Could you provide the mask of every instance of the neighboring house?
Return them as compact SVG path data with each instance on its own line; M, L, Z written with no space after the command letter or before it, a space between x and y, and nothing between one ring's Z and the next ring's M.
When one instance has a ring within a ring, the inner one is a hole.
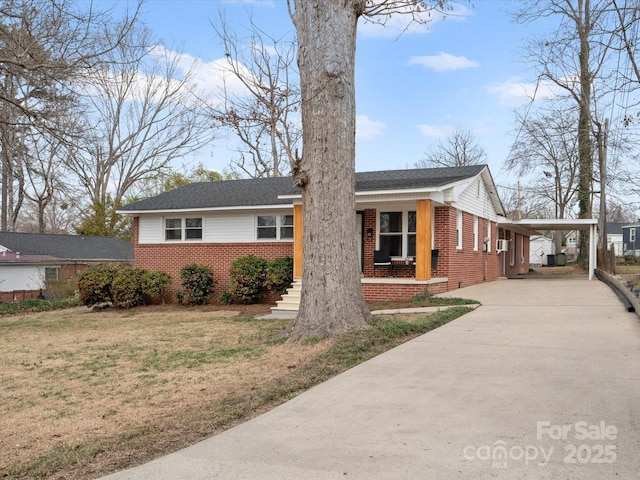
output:
M548 264L548 255L554 255L554 240L548 237L541 235L535 235L530 237L530 250L529 263L533 266L544 266Z
M640 256L640 222L635 224L628 224L621 227L622 232L623 254L626 256Z
M504 218L504 212L488 167L480 166L401 170L356 173L356 220L363 289L366 299L410 298L428 288L431 293L437 293L496 279L501 275L527 273L529 266L529 234L510 230L509 224L499 227L499 221ZM237 257L253 254L269 259L286 256L294 257L294 277L302 278L302 198L290 177L279 177L194 183L123 207L117 212L134 216L134 264L147 269L168 271L173 280L169 291L174 292L179 286L179 271L184 265L194 262L211 266L218 284L218 292L228 289L230 264ZM383 265L374 265L380 255L387 256Z
M579 249L579 232L575 230L572 230L565 235L565 245L564 252L567 256L567 260L571 261L576 260L578 255Z
M624 255L623 246L623 236L622 227L627 223L607 223L607 248L609 252L613 246L615 256L620 257Z
M36 234L28 233L0 232L0 301L35 297L46 288L47 281L75 281L76 276L89 266L106 262L133 264L133 249L131 244L117 238L97 237L74 235Z

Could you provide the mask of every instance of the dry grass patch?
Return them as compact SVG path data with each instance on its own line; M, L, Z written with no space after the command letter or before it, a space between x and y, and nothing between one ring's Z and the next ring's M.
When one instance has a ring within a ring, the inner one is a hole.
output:
M204 402L211 403L270 381L291 371L325 350L330 342L301 345L288 345L269 340L286 326L287 320L255 320L238 317L238 312L221 312L169 307L120 311L91 312L85 308L0 319L0 431L0 471L43 455L62 445L80 444L99 437L112 437L131 429L193 409Z
M431 315L375 317L369 330L350 332L332 340L312 340L296 344L286 344L276 337L290 321L253 319L245 307L217 309L211 307L189 308L171 306L94 312L84 308L0 318L0 463L0 478L88 479L131 466L189 445L257 415L317 384L380 353L466 313L468 308L458 307Z

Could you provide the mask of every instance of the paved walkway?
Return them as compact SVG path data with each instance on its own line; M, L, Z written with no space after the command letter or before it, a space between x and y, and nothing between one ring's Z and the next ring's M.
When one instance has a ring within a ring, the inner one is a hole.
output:
M465 288L448 294L481 300L482 306L457 320L375 358L320 385L265 414L196 445L147 464L104 478L141 480L218 479L310 480L315 479L417 480L464 479L621 479L640 479L640 322L634 313L628 313L608 286L594 279L562 278L498 281Z

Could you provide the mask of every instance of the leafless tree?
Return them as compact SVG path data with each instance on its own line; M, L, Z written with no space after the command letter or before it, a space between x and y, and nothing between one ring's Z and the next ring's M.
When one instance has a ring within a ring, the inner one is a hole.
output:
M69 167L77 177L90 202L92 213L81 229L95 233L114 234L118 219L115 211L122 203L125 196L136 183L168 167L171 161L197 151L214 132L203 114L202 105L192 92L191 71L181 72L178 54L154 44L147 29L139 29L132 32L118 48L109 53L108 68L96 69L87 86L88 99L86 125L91 125L84 146L69 157Z
M226 84L219 104L211 106L211 115L215 123L230 130L240 140L239 157L231 163L232 170L251 177L269 177L287 174L301 138L299 111L300 94L298 84L298 74L295 65L296 40L271 37L251 21L247 39L241 38L230 29L224 17L220 14L220 19L213 27L225 51L226 62L223 69L230 83L241 86L234 89Z
M577 138L579 164L578 173L577 195L579 218L590 218L592 214L592 184L594 176L593 105L594 98L593 91L598 82L603 83L610 78L615 66L609 62L615 37L612 33L611 28L613 17L612 0L528 0L521 8L517 17L520 21L529 22L545 18L558 18L558 26L548 35L531 41L528 50L529 59L536 65L541 78L549 81L561 88L573 99L578 109ZM586 249L581 249L579 258L586 259Z
M61 138L66 137L66 132L56 130L49 122L51 106L58 108L73 96L72 81L82 76L104 61L104 54L115 48L129 31L137 16L137 7L132 14L116 20L107 12L97 10L90 2L80 7L77 2L64 0L0 0L0 7L0 96L0 147L2 151L2 188L0 229L8 230L10 222L14 223L22 201L20 188L22 179L18 176L23 169L15 163L20 159L19 152L21 128L35 126Z
M543 196L552 200L553 218L566 218L567 208L575 199L577 192L577 183L579 160L578 146L575 131L578 120L576 109L566 108L559 108L548 111L541 111L535 116L528 118L521 114L516 115L516 122L519 133L512 147L512 152L505 166L520 176L532 174L533 178L542 179L547 191Z
M303 156L295 160L292 170L295 184L301 188L303 212L303 265L302 294L299 312L289 331L289 341L311 336L332 336L348 330L367 328L370 314L363 296L357 255L355 211L355 100L354 75L356 32L359 19L368 19L383 23L392 14L406 14L409 19L428 22L429 16L419 14L430 8L424 1L398 0L288 0L289 9L296 29L299 48L298 65L300 75L303 136ZM444 2L435 2L435 6L442 7Z
M618 38L618 43L613 45L626 54L628 68L620 69L619 73L624 79L623 88L629 87L633 90L640 88L640 46L637 41L640 27L640 18L637 1L633 0L611 0L614 12L618 21L613 30L614 35Z
M454 167L483 164L486 161L487 155L485 151L477 142L472 132L458 128L443 141L438 141L437 145L427 152L424 159L417 163L417 167Z
M37 219L37 232L42 233L48 232L47 211L56 198L61 199L70 193L66 176L67 169L65 162L68 155L67 143L62 141L57 137L52 135L45 135L34 129L25 139L25 154L28 158L24 163L25 180L24 193L25 199L32 203Z

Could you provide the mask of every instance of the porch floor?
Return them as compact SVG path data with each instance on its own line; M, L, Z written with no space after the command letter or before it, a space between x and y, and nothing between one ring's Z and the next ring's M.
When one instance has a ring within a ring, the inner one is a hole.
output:
M389 284L412 285L426 285L433 284L444 283L448 282L448 277L434 277L430 279L426 280L416 280L415 278L405 277L361 277L361 283L366 284Z

